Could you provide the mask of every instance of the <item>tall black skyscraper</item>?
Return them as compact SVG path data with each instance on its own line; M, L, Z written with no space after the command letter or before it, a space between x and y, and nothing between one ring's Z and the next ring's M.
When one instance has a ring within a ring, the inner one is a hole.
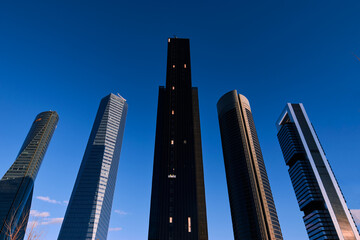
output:
M34 185L35 180L41 164L57 124L59 118L57 113L53 111L47 111L37 115L27 136L13 165L10 168L3 177L0 182L0 240L9 239L9 234L12 234L18 230L20 231L16 238L20 240L24 238L26 228L30 211Z
M246 97L234 90L221 97L217 105L225 166L232 219L235 240L282 240L282 235L273 198L255 127L249 102Z
M149 240L208 240L205 197L201 142L199 112L197 88L193 88L191 82L190 48L188 39L170 38L168 44L166 87L160 87L159 91L157 121L151 202L149 233Z
M320 143L314 128L311 123L302 104L294 104L288 103L277 121L278 138L284 157L286 163L289 167L289 173L293 185L300 209L304 214L303 218L308 234L310 240L326 239L349 240L360 240L360 237L357 229L342 193Z
M94 123L84 155L73 190L59 235L58 240L106 240L107 236L110 217L121 149L127 111L128 106L125 99L120 96L110 94L102 99Z

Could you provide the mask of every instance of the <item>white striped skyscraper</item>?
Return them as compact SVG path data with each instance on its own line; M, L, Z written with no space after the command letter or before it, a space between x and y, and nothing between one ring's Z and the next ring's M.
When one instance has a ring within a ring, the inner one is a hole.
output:
M107 236L117 173L125 124L126 115L128 106L125 99L120 96L110 94L101 101L80 168L58 238L60 240L93 240L98 239L105 240Z

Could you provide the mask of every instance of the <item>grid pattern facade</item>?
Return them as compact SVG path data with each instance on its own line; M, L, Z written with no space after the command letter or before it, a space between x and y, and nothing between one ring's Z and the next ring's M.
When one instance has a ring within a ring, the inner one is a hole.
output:
M278 138L284 157L286 163L289 167L289 173L299 205L300 209L305 214L303 218L308 234L310 240L327 239L356 240L360 239L358 231L355 225L333 173L328 162L315 132L302 105L303 104L288 104L277 124L278 130Z
M271 190L257 135L250 107L246 98L242 95L238 95L236 89L224 95L219 101L217 105L224 159L233 226L235 240L248 240L283 239Z
M191 87L190 48L188 39L170 38L168 42L167 74L166 87L160 87L159 92L155 146L152 189L149 230L148 240L208 240L204 183L202 156L199 112L197 88Z
M117 173L127 110L127 103L122 97L111 94L102 99L85 152L69 203L58 239L67 240L105 240L107 236Z
M0 182L0 240L8 239L8 235L16 229L20 229L20 236L16 239L23 239L30 211L31 204L34 185L34 182L57 124L59 118L57 113L53 111L47 111L37 115L25 140L15 161L8 171L4 175Z

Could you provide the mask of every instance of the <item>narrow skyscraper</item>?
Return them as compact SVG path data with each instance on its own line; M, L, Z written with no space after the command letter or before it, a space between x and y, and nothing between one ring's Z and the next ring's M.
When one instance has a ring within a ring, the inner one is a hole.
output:
M283 239L272 194L255 127L249 102L246 97L233 90L222 96L218 102L217 107L223 150L230 205L233 225L234 237L235 240L279 240Z
M127 111L128 106L125 99L120 96L110 94L102 99L94 123L84 155L67 209L64 220L61 227L58 240L107 240L108 229L117 174Z
M3 177L0 182L0 240L4 240L13 239L22 240L24 237L30 212L30 210L35 180L41 164L57 124L59 118L57 113L53 111L47 111L37 115L26 138L14 163L13 164Z
M148 240L208 240L203 169L201 141L198 96L197 89L191 86L190 46L188 39L168 38L168 45L166 87L159 87L157 121L154 160L149 231Z
M304 213L303 218L308 234L310 240L325 239L354 240L360 240L359 234L345 201L342 193L320 143L315 131L302 104L294 104L288 103L277 121L278 138L284 157L286 163L289 167L289 173L300 208Z

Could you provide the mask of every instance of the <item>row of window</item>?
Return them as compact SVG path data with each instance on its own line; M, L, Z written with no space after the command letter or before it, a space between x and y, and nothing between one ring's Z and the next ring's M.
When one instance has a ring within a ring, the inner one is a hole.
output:
M191 231L191 217L188 217L188 222L187 227L189 234ZM173 223L173 217L169 217L169 223Z
M185 64L183 66L185 70L187 67L187 65ZM173 70L175 67L175 65L172 65Z

